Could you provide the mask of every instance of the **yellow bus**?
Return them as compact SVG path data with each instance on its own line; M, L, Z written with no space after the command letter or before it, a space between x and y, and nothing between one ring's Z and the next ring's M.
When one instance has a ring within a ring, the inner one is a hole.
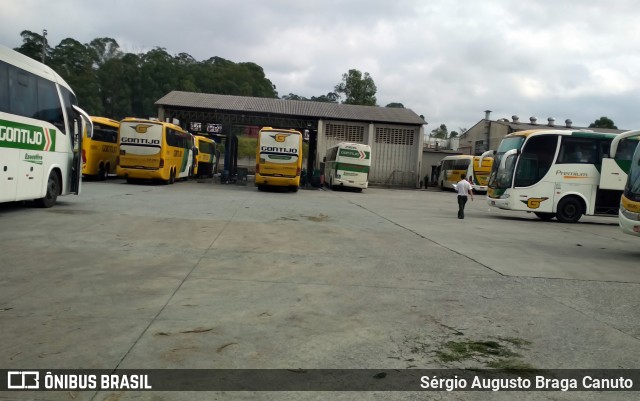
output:
M82 172L83 176L87 176L96 177L101 180L107 179L109 174L116 174L118 151L118 136L119 122L114 120L102 117L90 116L94 126L93 136L91 138L87 137L86 131L82 143L82 161L83 159Z
M481 192L486 192L493 161L492 157L485 157L480 165L481 156L461 155L455 155L443 158L440 164L440 171L438 179L438 183L442 189L453 189L455 184L463 178L472 176L472 187L474 191Z
M120 122L119 141L120 152L117 170L118 175L126 178L128 183L137 180L160 180L167 184L173 184L176 179L187 178L192 175L193 161L193 136L173 123L132 118L126 118Z
M194 175L197 177L213 177L214 171L214 167L216 163L216 143L211 139L203 136L195 135L194 137L196 152L195 159L196 161L194 169Z
M300 184L300 180L302 163L302 134L295 130L277 129L269 127L264 127L259 131L256 152L256 163L255 184L259 190L263 190L268 186L280 186L288 187L291 191L296 192Z

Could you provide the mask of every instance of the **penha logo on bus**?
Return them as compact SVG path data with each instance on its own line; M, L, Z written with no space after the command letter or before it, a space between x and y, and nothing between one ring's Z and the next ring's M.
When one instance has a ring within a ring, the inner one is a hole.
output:
M148 128L153 126L154 125L146 124L139 124L133 127L137 133L142 134L147 133Z
M285 134L279 133L281 134L269 135L277 142L285 142L286 138L291 134Z

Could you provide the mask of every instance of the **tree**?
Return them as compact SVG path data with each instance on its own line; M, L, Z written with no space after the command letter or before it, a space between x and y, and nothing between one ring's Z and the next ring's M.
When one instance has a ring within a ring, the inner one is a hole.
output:
M401 103L393 102L388 104L384 107L391 108L405 108L405 106Z
M93 40L89 43L88 47L93 53L94 61L97 67L104 65L108 61L115 58L121 58L123 54L119 47L118 43L113 38L97 38Z
M51 57L52 48L45 41L45 36L26 30L25 30L20 33L23 39L23 44L19 47L14 49L14 50L35 60L40 61L42 60L43 43L45 45L45 56L47 60Z
M286 95L282 96L282 99L287 100L308 100L308 99L302 96L296 95L298 94L289 93L289 95Z
M100 93L100 87L97 72L93 67L94 63L94 53L89 47L71 38L65 38L53 50L51 56L50 65L56 72L62 76L65 80L74 90L80 105L92 115L103 115L102 99Z
M339 95L334 92L330 92L325 95L322 95L318 97L312 96L310 100L312 101L330 103L338 103L339 101Z
M338 94L344 94L345 96L344 104L362 105L375 106L377 100L375 96L377 89L375 84L368 72L365 72L364 77L361 72L355 69L350 69L348 73L343 74L341 83L335 86L335 92Z
M617 126L615 126L613 121L607 117L603 116L604 117L601 117L593 123L589 125L589 128L598 128L613 129L617 129Z
M437 138L445 139L448 138L448 130L445 124L441 124L439 127L431 131L431 136Z

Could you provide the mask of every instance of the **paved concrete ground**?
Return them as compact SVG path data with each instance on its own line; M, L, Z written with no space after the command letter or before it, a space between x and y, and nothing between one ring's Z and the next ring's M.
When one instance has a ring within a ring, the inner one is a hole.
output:
M482 195L467 205L467 219L458 221L455 194L437 191L369 189L363 193L303 190L297 193L259 192L253 187L182 181L171 186L129 185L118 179L84 183L82 197L64 196L53 209L38 209L23 205L0 205L0 369L108 368L369 368L373 369L517 367L550 368L638 368L640 357L640 240L621 233L614 218L586 218L574 225L539 221L533 215L489 209ZM614 399L634 399L635 393L543 393L122 393L0 393L0 399L104 400L241 399L396 399L507 400ZM491 342L499 351L455 354L456 347Z

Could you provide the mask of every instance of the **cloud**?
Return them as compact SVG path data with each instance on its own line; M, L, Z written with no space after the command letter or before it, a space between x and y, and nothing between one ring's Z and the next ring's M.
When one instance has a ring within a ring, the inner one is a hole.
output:
M68 36L87 44L96 37L112 37L128 52L145 52L155 47L164 47L171 54L186 52L201 61L217 55L235 62L250 61L262 66L268 79L275 84L280 95L294 93L308 97L327 94L340 82L342 74L353 68L370 73L378 88L377 98L380 105L399 102L425 116L432 126L446 125L454 129L470 127L482 118L486 109L492 109L496 118L518 114L523 120L532 115L572 119L576 125L587 125L603 115L610 117L619 127L640 128L640 117L634 111L640 84L639 57L634 50L640 47L640 25L636 24L637 2L626 0L599 1L541 0L536 2L439 0L306 1L280 0L263 1L193 0L178 2L165 0L132 2L120 0L99 3L70 0L47 2L32 0L3 1L4 22L0 27L1 42L12 47L21 45L20 31L48 29L50 43L56 44Z

